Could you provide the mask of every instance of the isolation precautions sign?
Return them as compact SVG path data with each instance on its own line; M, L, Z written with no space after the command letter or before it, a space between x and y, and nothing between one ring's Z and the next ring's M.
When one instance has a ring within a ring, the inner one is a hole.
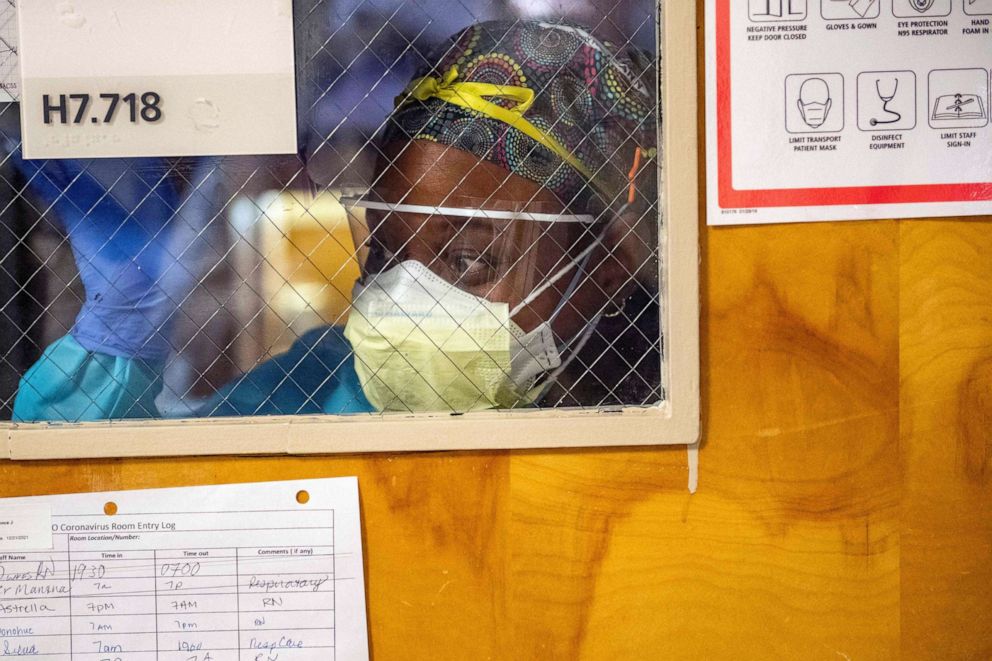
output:
M21 117L24 157L35 158L132 157L295 153L297 146L292 0L31 0L18 5L21 77Z
M895 218L992 214L992 0L706 0L707 80L708 223L717 224Z

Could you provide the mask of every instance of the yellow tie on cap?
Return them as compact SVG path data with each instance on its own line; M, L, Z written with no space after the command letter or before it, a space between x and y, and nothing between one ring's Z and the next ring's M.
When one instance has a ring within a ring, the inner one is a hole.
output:
M524 118L523 114L532 106L535 97L534 90L525 87L477 82L455 82L459 74L456 66L452 66L441 78L427 76L413 80L396 100L396 106L400 107L412 100L424 101L430 98L437 98L447 103L474 111L506 124L522 132L558 156L592 184L594 175L576 156L553 137ZM490 98L506 99L516 103L512 108L507 108L487 100Z

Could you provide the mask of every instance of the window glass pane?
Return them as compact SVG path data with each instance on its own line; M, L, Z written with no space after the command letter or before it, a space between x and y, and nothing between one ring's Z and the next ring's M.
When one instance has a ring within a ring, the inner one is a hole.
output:
M661 313L664 291L659 255L665 232L659 204L657 6L644 0L491 1L296 0L295 7L300 148L298 155L37 161L21 158L18 104L0 104L2 306L0 341L0 417L22 421L307 414L377 414L655 405L664 400Z

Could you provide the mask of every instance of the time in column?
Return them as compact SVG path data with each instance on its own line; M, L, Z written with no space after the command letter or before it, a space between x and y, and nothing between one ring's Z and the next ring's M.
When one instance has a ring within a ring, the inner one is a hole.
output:
M118 551L80 551L72 550L69 571L72 587L72 660L77 661L117 661L154 661L156 657L155 612L155 582L153 553L149 551L122 550Z

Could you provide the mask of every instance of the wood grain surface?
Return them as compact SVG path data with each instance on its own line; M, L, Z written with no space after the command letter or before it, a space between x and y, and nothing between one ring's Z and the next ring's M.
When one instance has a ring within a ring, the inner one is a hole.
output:
M685 448L536 452L532 451L293 458L229 458L0 463L0 497L347 475L360 477L372 649L376 659L483 659L992 660L992 225L988 219L903 221L712 229L703 232L702 351L704 432L698 493L688 494Z
M992 227L988 218L980 220L904 223L900 229L900 380L900 453L902 480L902 559L903 648L905 658L992 660L992 515L992 276Z

